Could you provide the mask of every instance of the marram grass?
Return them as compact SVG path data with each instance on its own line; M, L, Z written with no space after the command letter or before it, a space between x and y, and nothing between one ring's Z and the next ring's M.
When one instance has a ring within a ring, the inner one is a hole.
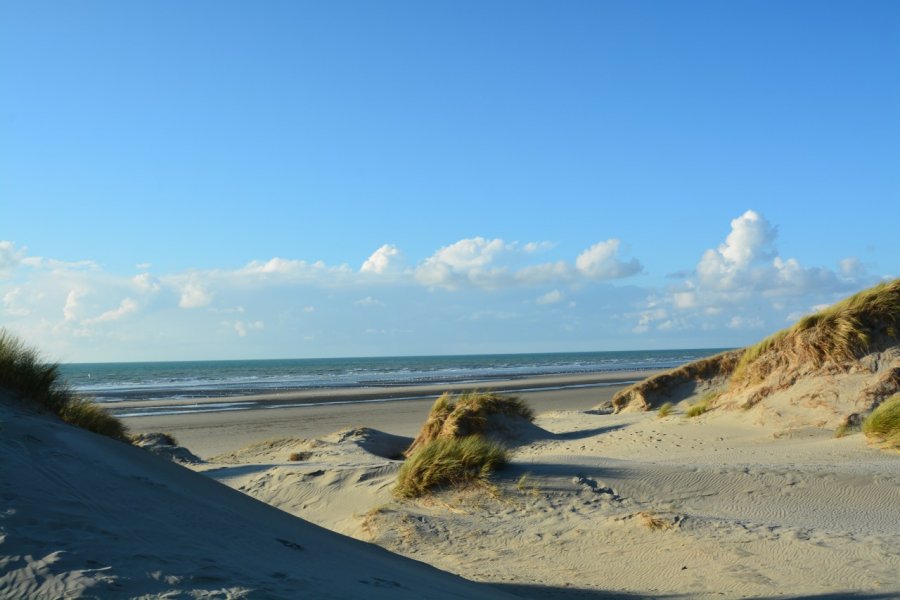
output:
M862 430L869 439L882 446L888 448L900 450L900 394L895 394L877 407L865 420L862 425Z
M733 371L731 381L735 383L743 381L755 382L764 379L768 373L782 365L807 363L818 367L829 361L840 364L855 360L876 348L897 344L900 339L900 278L889 282L885 282L851 296L815 314L804 317L794 324L745 349Z
M0 386L18 396L22 401L54 413L64 421L87 430L123 441L129 441L126 428L117 418L109 414L101 407L95 403L75 396L61 380L58 365L43 361L38 352L4 329L0 329Z
M438 398L431 409L425 423L417 437L405 452L406 456L410 456L423 446L435 439L444 438L455 438L486 434L491 417L498 416L521 418L530 422L534 420L534 413L524 401L517 397L474 391L455 396L445 393Z
M409 456L399 471L394 494L401 498L415 498L428 494L438 487L467 485L485 483L492 472L506 464L508 457L507 451L502 445L488 441L477 434L459 438L436 438L424 444Z

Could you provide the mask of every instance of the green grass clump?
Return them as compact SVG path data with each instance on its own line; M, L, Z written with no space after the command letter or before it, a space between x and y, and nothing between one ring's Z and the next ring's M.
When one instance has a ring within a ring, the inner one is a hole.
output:
M900 450L900 394L896 394L879 405L862 423L862 430L868 438L885 447Z
M117 418L109 414L101 407L95 403L75 396L61 380L58 365L43 361L38 352L4 329L0 329L0 386L16 395L24 402L36 407L50 411L66 422L84 429L123 441L129 442L126 428Z
M693 418L701 415L711 410L712 406L711 407L712 402L716 397L716 393L708 393L703 396L694 404L689 407L685 414L686 418Z
M98 434L123 441L130 442L126 427L119 419L110 414L97 403L81 398L73 397L65 405L58 414L65 422Z
M426 443L413 452L400 469L394 494L401 498L414 498L422 496L439 487L486 483L488 477L492 472L506 464L508 457L507 451L502 445L488 441L477 434L459 438L436 438Z
M672 412L674 407L671 402L665 402L659 407L658 412L658 418L663 418L669 416Z

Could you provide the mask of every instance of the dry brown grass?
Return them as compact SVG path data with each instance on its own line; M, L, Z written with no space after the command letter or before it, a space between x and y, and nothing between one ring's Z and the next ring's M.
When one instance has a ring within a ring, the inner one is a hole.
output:
M640 402L645 410L649 410L654 407L656 399L654 395L663 393L685 383L704 381L727 376L731 373L741 354L742 350L731 350L686 364L666 372L658 374L628 387L614 395L612 403L615 410L620 411L634 401Z
M532 422L535 414L522 399L515 397L474 391L455 397L449 393L445 393L438 398L432 407L426 421L417 437L404 454L409 457L419 449L433 440L457 438L488 433L492 417L506 417L519 418Z
M780 331L756 344L745 349L732 374L731 383L734 388L762 381L776 369L819 368L829 362L837 368L845 368L869 352L881 350L898 344L900 328L900 279L894 279L858 293L814 314L801 319L791 327Z
M643 511L633 514L639 523L651 530L658 531L668 531L680 527L683 517L679 516L665 516L649 511Z

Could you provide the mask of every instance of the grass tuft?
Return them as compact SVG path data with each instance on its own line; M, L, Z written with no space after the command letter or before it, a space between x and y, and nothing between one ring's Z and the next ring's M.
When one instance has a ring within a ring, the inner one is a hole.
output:
M486 484L489 474L506 464L508 457L507 451L502 445L488 441L477 434L459 438L434 438L418 448L405 462L399 472L394 494L401 498L414 498L422 496L439 487L478 484Z
M36 350L26 345L18 338L4 329L0 329L0 388L5 388L16 395L24 402L38 408L50 411L60 417L63 421L93 432L127 442L129 441L126 428L117 418L107 413L102 407L91 401L76 397L61 380L58 365L45 362Z
M674 408L673 404L670 402L665 402L659 407L657 417L660 418L664 418L670 415Z
M419 449L435 439L464 437L489 434L491 417L503 417L520 418L530 422L534 420L534 414L530 407L518 397L473 391L455 397L449 393L444 393L436 400L419 434L404 454L409 457Z
M862 430L869 439L884 447L900 450L900 394L895 394L877 407L865 420L862 425Z
M701 415L709 411L712 407L711 405L716 396L716 393L708 393L703 396L694 404L689 407L685 414L686 418L693 418Z

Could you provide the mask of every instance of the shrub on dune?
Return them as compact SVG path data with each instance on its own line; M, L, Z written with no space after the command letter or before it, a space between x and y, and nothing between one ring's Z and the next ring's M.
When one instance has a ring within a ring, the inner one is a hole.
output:
M406 461L399 471L397 484L393 493L402 498L413 498L423 496L437 487L467 485L486 482L489 475L508 461L507 450L500 444L486 440L477 434L459 438L434 438L418 448Z
M22 401L38 408L47 410L59 416L63 421L99 434L123 441L129 442L126 428L117 418L109 414L101 407L95 403L75 396L60 379L58 365L43 361L38 352L4 329L0 329L0 386L18 396Z
M868 438L885 447L900 450L900 394L895 394L876 408L865 420L862 425L862 429Z

